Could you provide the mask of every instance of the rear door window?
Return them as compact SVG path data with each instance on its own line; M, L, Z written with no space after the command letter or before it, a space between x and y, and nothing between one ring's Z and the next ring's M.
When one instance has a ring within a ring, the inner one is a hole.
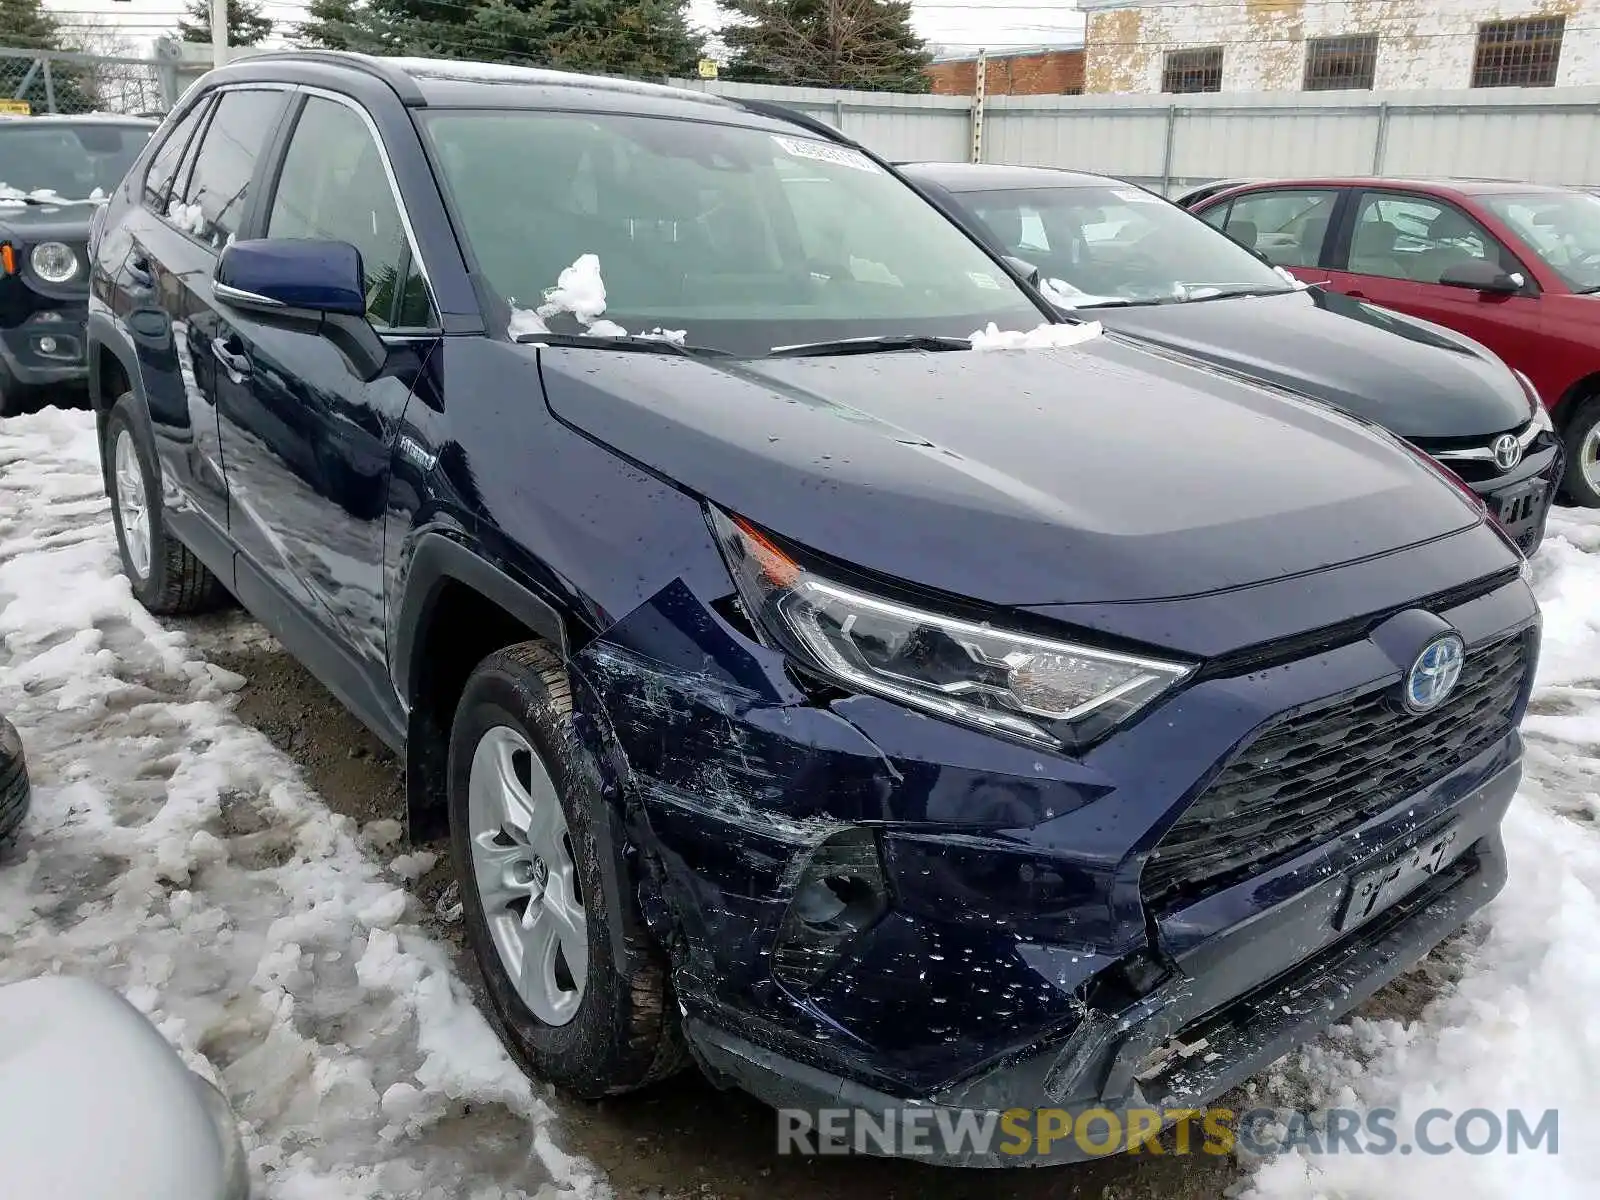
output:
M1310 267L1318 265L1339 193L1336 189L1287 189L1254 192L1235 198L1222 227L1234 240L1257 250L1273 264L1288 267Z
M206 99L197 104L173 127L152 157L145 178L143 197L146 206L156 212L165 213L174 181L178 177L180 165L184 163L194 134L210 107L210 100Z
M257 161L275 128L286 97L282 91L250 89L224 92L217 103L215 114L201 136L199 149L187 178L177 185L168 204L167 217L187 232L218 250L236 235L242 225Z

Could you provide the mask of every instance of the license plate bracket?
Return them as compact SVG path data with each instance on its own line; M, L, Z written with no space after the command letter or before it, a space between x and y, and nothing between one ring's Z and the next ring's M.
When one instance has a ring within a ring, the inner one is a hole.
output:
M1452 824L1421 839L1381 864L1354 874L1335 923L1335 930L1343 931L1354 927L1377 915L1451 864L1463 848L1460 827Z

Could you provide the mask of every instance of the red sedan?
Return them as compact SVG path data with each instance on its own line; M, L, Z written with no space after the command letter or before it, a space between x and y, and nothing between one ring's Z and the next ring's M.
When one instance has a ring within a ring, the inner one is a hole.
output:
M1444 325L1486 345L1532 382L1564 437L1567 449L1565 490L1573 501L1600 508L1600 197L1583 191L1516 183L1342 178L1256 182L1198 197L1190 206L1202 218L1309 283Z

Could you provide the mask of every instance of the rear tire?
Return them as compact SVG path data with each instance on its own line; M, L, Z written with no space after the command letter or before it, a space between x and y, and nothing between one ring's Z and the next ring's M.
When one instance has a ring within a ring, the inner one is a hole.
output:
M113 407L103 429L102 456L107 493L110 498L122 567L136 597L149 612L160 615L180 615L205 611L224 602L228 594L222 584L188 548L167 531L161 481L150 433L131 392L122 394Z
M1563 431L1566 451L1566 462L1562 489L1573 504L1588 507L1600 507L1600 396L1592 396L1579 405L1566 423Z
M22 745L16 730L8 720L0 717L0 843L6 842L14 835L27 813L31 799L31 787Z
M467 929L486 987L493 1020L507 1048L528 1073L589 1099L639 1088L673 1073L686 1062L664 957L653 948L620 964L615 949L625 924L611 903L632 904L627 887L606 888L608 874L624 872L624 864L602 860L615 852L605 830L606 802L572 765L582 752L572 734L569 674L559 656L541 642L523 642L492 653L471 673L454 716L449 750L448 793L451 844Z

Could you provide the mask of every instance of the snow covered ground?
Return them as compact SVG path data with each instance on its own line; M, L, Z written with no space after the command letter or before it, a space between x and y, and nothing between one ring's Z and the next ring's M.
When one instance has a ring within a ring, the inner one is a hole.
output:
M30 757L37 807L20 844L0 862L0 983L55 970L86 974L118 987L154 1019L187 1060L228 1092L244 1122L258 1186L271 1199L597 1200L610 1191L598 1169L557 1147L551 1106L505 1057L441 948L414 925L392 827L357 829L311 794L294 764L233 714L229 696L241 683L142 612L119 573L88 414L49 412L0 422L0 708L19 725ZM1560 1155L1285 1155L1259 1166L1242 1189L1251 1200L1504 1200L1531 1195L1547 1200L1600 1194L1600 1144L1587 1137L1600 1095L1600 574L1600 513L1560 511L1534 569L1545 610L1545 649L1529 732L1528 781L1506 824L1513 879L1481 923L1442 957L1458 977L1414 1023L1357 1021L1274 1069L1262 1101L1320 1106L1388 1106L1412 1117L1429 1108L1561 1110Z
M292 763L230 711L229 694L243 681L203 662L182 634L165 631L139 608L119 572L89 414L49 411L0 423L0 704L21 731L35 784L35 811L18 846L0 864L0 983L54 971L89 975L117 987L153 1019L191 1065L224 1088L242 1118L258 1187L273 1200L398 1197L478 1200L585 1198L607 1191L597 1170L559 1150L549 1135L554 1111L506 1057L440 948L413 926L393 844L399 827L358 830L308 791Z

